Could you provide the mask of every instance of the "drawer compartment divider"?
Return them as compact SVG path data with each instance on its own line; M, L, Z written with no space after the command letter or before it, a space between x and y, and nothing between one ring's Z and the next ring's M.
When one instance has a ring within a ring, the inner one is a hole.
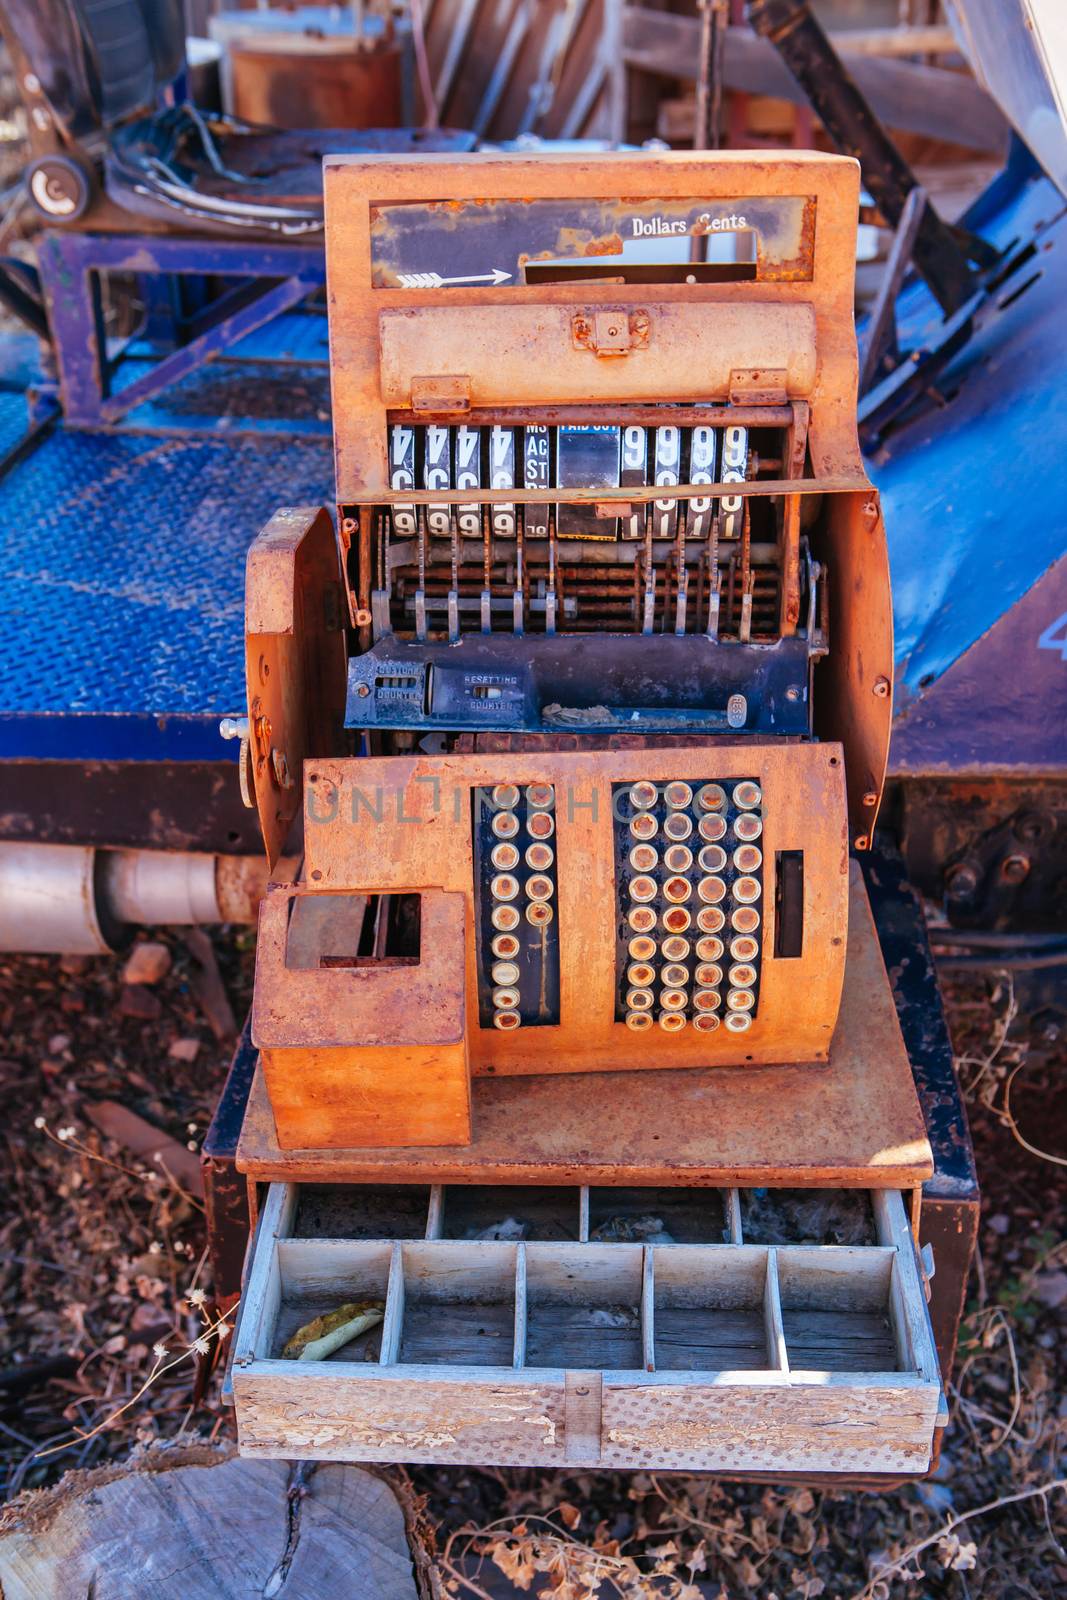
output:
M764 1295L764 1313L769 1365L774 1370L780 1371L789 1376L789 1362L784 1332L778 1275L777 1248L769 1247L767 1253L767 1262Z
M392 1245L384 1318L382 1326L381 1345L379 1365L390 1366L398 1362L405 1310L405 1292L403 1246L399 1241Z
M643 1253L642 1280L641 1320L643 1365L647 1372L654 1372L656 1364L655 1351L655 1251L654 1247L646 1245Z
M516 1245L515 1270L515 1302L514 1323L513 1366L516 1370L522 1369L526 1362L527 1330L527 1269L526 1246L521 1242Z

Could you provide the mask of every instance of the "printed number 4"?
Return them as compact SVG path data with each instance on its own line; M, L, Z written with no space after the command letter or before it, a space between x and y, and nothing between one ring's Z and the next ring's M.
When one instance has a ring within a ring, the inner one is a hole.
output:
M1054 620L1040 635L1036 644L1039 649L1058 650L1063 660L1067 662L1067 611Z

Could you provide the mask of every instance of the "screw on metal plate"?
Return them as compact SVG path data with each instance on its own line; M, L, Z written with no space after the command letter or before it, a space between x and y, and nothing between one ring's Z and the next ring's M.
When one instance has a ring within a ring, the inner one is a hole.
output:
M734 694L729 697L727 705L727 720L729 727L736 729L743 728L746 722L748 709L746 696L740 694Z

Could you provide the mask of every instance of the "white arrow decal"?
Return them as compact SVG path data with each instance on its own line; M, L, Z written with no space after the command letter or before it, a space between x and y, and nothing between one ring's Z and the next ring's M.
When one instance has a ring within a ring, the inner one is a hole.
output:
M436 272L408 273L397 273L399 286L406 289L438 288L453 285L486 282L496 286L510 279L513 274L494 268L491 272L477 275L445 277Z

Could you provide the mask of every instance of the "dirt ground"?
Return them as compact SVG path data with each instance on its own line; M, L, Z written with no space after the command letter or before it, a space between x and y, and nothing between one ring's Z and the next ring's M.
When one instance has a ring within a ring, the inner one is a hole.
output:
M1012 1038L1002 1043L1009 992L970 978L951 992L951 1015L984 1187L980 1248L952 1389L953 1420L936 1479L888 1494L833 1494L678 1476L417 1469L410 1473L436 1547L438 1593L490 1597L541 1593L562 1600L603 1597L844 1597L1041 1597L1067 1593L1067 1500L1063 1489L1067 1427L1067 1110L1062 1092L1065 1043L1015 1020ZM171 957L169 971L150 984L125 984L121 958L0 960L0 1160L6 1199L0 1231L0 1441L5 1499L54 1482L65 1470L116 1461L155 1438L220 1439L232 1429L209 1366L221 1335L211 1314L201 1209L187 1174L223 1077L232 1041L217 976L239 1018L250 997L250 936L220 934L209 949L202 935L161 937ZM100 1132L100 1102L117 1102L169 1137L158 1160ZM1021 1137L1046 1155L1024 1149L1003 1117L1005 1083L1017 1065L1010 1105Z

